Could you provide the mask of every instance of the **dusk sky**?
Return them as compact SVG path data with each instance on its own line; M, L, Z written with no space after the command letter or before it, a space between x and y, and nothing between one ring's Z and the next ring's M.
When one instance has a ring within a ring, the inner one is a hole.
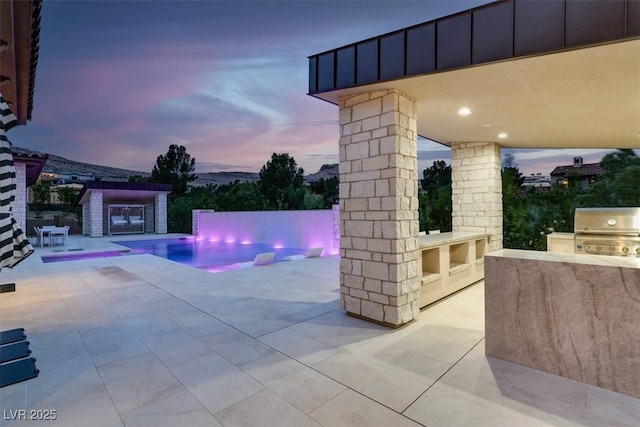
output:
M166 153L170 144L184 145L196 161L196 172L236 171L257 172L273 153L290 153L307 174L316 172L323 163L338 163L338 107L308 96L308 56L357 41L484 4L488 0L341 1L319 0L278 1L88 1L47 0L43 3L39 61L37 69L33 118L27 126L13 130L9 136L15 145L84 162L150 172L158 155ZM582 155L586 162L599 161L607 150L517 150L514 157L522 172L549 174L556 164L570 164L573 156ZM440 159L450 160L450 150L440 144L419 140L419 171Z

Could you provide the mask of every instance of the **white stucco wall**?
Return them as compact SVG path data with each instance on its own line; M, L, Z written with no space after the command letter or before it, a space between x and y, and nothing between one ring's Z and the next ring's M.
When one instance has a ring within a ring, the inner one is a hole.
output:
M325 255L334 252L335 239L334 232L334 210L309 210L228 212L194 211L194 235L200 239L268 244L290 248L307 249L314 247L325 247Z

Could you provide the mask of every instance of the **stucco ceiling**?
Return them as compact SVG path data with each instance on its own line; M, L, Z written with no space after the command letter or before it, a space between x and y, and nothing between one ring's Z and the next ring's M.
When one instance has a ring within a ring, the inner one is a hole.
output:
M397 89L416 99L418 108L418 134L441 143L495 141L505 147L530 148L640 148L640 39L500 62L452 71L409 78L314 95L337 104L339 96L379 89ZM468 107L472 113L466 117L457 113L461 107ZM509 136L500 140L497 135L504 132Z

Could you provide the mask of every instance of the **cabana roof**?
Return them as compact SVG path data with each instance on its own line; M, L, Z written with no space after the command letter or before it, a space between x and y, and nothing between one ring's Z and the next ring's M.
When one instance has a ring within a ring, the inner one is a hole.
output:
M148 183L143 183L104 181L87 181L78 196L79 203L81 204L89 202L90 193L95 190L100 190L103 194L103 201L117 200L120 201L138 201L151 199L160 193L170 193L172 190L172 184Z

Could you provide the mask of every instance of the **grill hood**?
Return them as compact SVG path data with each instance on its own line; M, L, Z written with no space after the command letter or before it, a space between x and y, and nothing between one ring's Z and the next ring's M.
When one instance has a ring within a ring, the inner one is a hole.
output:
M640 236L640 208L630 207L617 207L615 208L576 208L574 220L574 230L576 234L593 234L606 235L629 236Z

